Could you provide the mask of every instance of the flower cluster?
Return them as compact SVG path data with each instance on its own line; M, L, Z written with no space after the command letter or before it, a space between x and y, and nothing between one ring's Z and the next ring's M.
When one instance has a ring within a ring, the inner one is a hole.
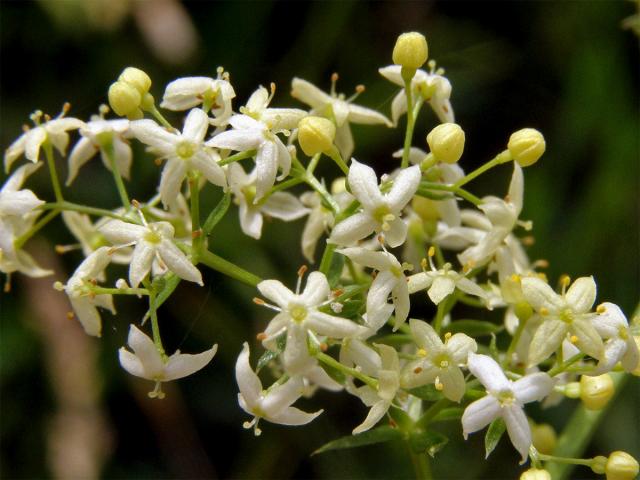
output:
M382 419L407 435L425 434L422 450L434 454L444 443L433 428L440 414L459 421L464 438L488 425L491 434L506 431L523 462L529 457L537 468L545 458L536 448L525 404L537 402L553 403L559 397L582 398L587 407L603 408L602 391L591 393L587 383L616 369L639 374L638 325L631 325L617 304L605 302L594 308L597 287L593 277L562 278L557 292L540 269L544 262L530 261L521 234L533 225L520 219L524 205L524 169L536 163L547 147L541 134L531 127L516 131L493 159L468 174L459 163L464 153L465 133L454 121L451 83L431 60L429 72L421 69L428 56L426 39L416 32L400 36L393 54L395 64L379 69L381 75L398 87L389 115L353 103L365 89L360 85L350 99L336 92L337 75L333 74L328 94L304 79L293 78L290 92L305 108L272 108L276 86L256 88L242 107L235 106L236 92L222 68L216 78L185 77L166 85L160 108L186 113L180 130L169 123L154 104L151 79L139 69L127 68L109 90L110 109L123 118L106 118L108 106L86 122L62 114L54 120L38 111L32 117L35 124L5 151L6 171L23 155L31 162L17 168L0 190L0 272L47 276L23 248L27 241L59 213L77 240L85 258L65 284L56 281L56 287L67 294L76 316L88 335L101 336L100 307L115 313L114 296L131 295L148 298L152 338L131 324L127 343L133 352L121 347L118 358L125 371L156 383L150 397L163 398L161 383L187 376L207 366L217 351L216 345L200 354L164 353L157 310L181 280L203 285L202 267L208 267L257 288L260 295L253 302L276 313L257 337L265 350L254 371L246 341L235 363L240 407L254 419L244 424L259 436L258 420L287 425L308 424L324 411L307 413L291 405L320 388L356 396L370 409L363 422L353 428L354 435L370 430L373 439ZM321 249L321 260L313 272L302 266L294 290L275 279L262 279L212 253L206 239L232 204L236 204L243 233L260 240L265 216L286 222L307 218L301 233L301 251L311 265ZM66 202L59 183L53 147L65 157L70 131L78 131L79 138L69 154L67 184L83 179L82 167L98 154L112 174L122 206L111 210ZM380 175L360 157L350 130L350 123L396 127L407 114L403 149L389 155L389 164L397 164ZM131 141L141 142L162 166L156 195L146 202L131 200L125 184L133 160ZM504 196L475 197L465 186L476 177L501 164L511 165L512 177ZM56 200L46 203L22 185L41 165L41 148L45 154ZM414 123L425 102L432 108L436 125L414 146ZM204 188L220 190L222 200L205 219L200 210L200 193ZM321 160L333 162L341 173L329 190L314 171ZM128 281L119 279L110 287L108 271L112 263L128 264ZM268 365L277 378L265 389L257 371ZM461 319L457 308L461 303L478 310L478 315ZM496 334L508 339L503 352L496 347Z

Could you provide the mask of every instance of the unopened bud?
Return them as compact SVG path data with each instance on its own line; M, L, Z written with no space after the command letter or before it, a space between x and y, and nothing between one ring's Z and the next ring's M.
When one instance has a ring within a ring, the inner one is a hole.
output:
M552 453L555 447L557 440L556 432L552 426L548 424L538 424L532 426L531 430L532 432L532 444L540 453L548 455Z
M605 407L615 392L613 381L609 374L605 374L598 376L589 376L583 375L580 380L580 385L581 389L580 393L580 397L585 407L590 410L600 410Z
M152 82L149 76L144 71L134 67L126 67L123 71L117 80L127 83L132 86L138 91L141 96L148 92L151 86Z
M423 35L417 32L408 32L400 35L397 40L393 50L392 57L394 63L403 67L410 69L417 69L423 66L428 57L428 47L426 39Z
M605 468L606 480L631 480L635 479L639 472L639 465L635 458L623 451L614 451L608 458Z
M591 468L593 472L598 474L601 475L605 473L606 465L608 458L604 456L597 456L592 459Z
M141 112L139 108L141 100L141 96L137 89L128 83L120 81L115 81L110 87L108 93L109 104L114 112L120 116L126 116L130 118L137 118L141 117Z
M427 221L436 221L440 218L440 214L437 207L437 202L427 198L419 196L415 196L411 201L411 205L414 211L422 220Z
M334 139L336 134L336 128L332 121L325 118L314 116L308 116L299 121L298 127L298 138L300 146L306 155L311 156L328 151L332 148Z
M536 163L546 150L546 144L543 135L538 131L532 128L524 128L516 132L511 135L508 144L508 150L514 160L522 167L526 167Z
M630 372L631 374L636 376L640 376L640 362L639 360L638 364L635 369ZM636 344L638 349L640 350L640 336L636 336L638 335L634 336L634 340Z
M443 162L451 164L456 163L460 158L464 149L465 139L465 133L459 125L454 123L444 123L434 128L427 136L427 142L431 151L437 160Z
M551 474L546 470L542 469L530 468L530 469L522 473L519 480L551 480Z

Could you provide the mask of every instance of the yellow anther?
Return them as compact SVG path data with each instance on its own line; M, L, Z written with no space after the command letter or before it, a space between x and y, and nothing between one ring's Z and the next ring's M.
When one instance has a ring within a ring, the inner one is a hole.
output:
M444 338L445 338L445 342L449 340L452 336L452 333L450 332L446 332Z
M549 310L545 307L541 307L539 313L544 316L545 316L549 314Z
M257 340L262 341L266 339L267 337L267 335L263 332L260 333L256 335L256 337Z
M67 319L71 320L74 319L74 312L70 311L69 310L66 314Z
M418 374L422 372L424 370L420 367L417 367L412 371L416 374Z
M565 274L561 276L560 281L561 284L565 289L571 282L570 276Z
M512 282L520 283L521 279L521 276L517 274L513 273L510 278Z
M575 335L571 335L569 340L572 344L576 344L578 341L579 340L577 336Z
M435 386L436 390L441 391L444 389L444 386L440 381L439 377L436 377L435 382Z
M606 312L606 307L602 304L600 305L598 305L597 309L596 307L596 311L598 314L602 314Z
M426 350L421 348L422 349L418 349L417 354L418 355L424 357L428 356L427 355L427 351Z
M423 270L426 270L428 266L428 262L427 262L426 258L422 258L420 265Z
M326 352L328 349L328 344L324 342L320 343L319 347L322 352Z
M265 301L263 299L256 297L254 297L252 301L256 304L259 305L265 305Z
M428 256L430 257L434 257L436 253L435 248L434 246L430 246L428 250Z
M303 277L306 272L308 269L309 268L305 265L303 265L298 269L297 274L299 277Z

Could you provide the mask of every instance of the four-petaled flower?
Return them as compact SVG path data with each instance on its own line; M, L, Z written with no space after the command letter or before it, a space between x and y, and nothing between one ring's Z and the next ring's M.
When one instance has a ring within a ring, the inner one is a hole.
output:
M235 368L236 378L240 391L238 398L239 404L243 410L254 417L252 421L243 423L244 428L248 429L253 427L256 436L260 435L261 431L258 427L259 420L263 418L268 421L285 425L303 425L310 422L323 412L323 409L313 413L308 413L291 406L297 400L302 396L305 386L301 376L293 376L284 383L276 384L265 391L259 378L252 369L249 362L249 345L245 341L242 351L238 357Z
M617 362L620 361L622 366L625 371L630 372L634 371L639 364L640 358L637 346L629 327L627 319L619 307L613 303L605 302L596 309L597 314L592 320L592 325L601 336L602 338L607 339L604 345L604 353L603 357L597 366L596 371L589 374L598 375L608 372L613 369Z
M414 195L419 185L421 174L418 166L413 166L403 170L396 176L389 192L384 195L380 190L375 172L371 167L358 162L354 159L351 164L348 176L348 182L354 195L362 206L362 211L351 216L336 225L331 234L329 241L341 245L349 245L368 236L375 231L383 235L386 242L392 247L399 246L405 241L408 227L400 217L402 210Z
M468 359L468 367L472 374L477 377L487 390L486 396L470 404L465 410L462 417L463 435L465 439L470 434L483 428L494 420L500 417L504 420L510 440L522 457L522 463L526 460L532 442L530 426L523 408L524 404L534 401L539 401L550 393L553 387L554 381L545 373L540 372L527 375L514 382L508 380L499 365L489 356L470 353Z
M158 222L142 225L138 225L117 220L112 220L100 228L100 232L111 242L118 247L135 245L129 270L129 280L132 287L136 288L145 277L151 269L154 258L158 259L160 264L165 266L180 278L203 285L201 273L173 242L174 228L169 222Z
M330 95L324 92L314 85L307 81L299 78L293 78L291 96L312 107L310 115L321 115L333 120L337 126L335 143L344 159L350 158L353 152L354 144L349 123L373 125L382 124L392 126L391 122L382 114L374 110L353 104L350 99L345 99L344 94L336 94L333 86Z
M401 385L405 388L413 388L435 382L436 388L442 391L446 398L459 403L464 395L466 384L459 365L465 365L469 354L477 351L477 344L473 339L462 333L446 334L444 344L432 327L425 322L415 319L410 319L410 326L413 340L419 348L418 356L422 357L410 362L404 367L401 378Z
M217 351L217 345L213 345L210 349L198 354L183 354L178 350L172 355L168 357L160 352L154 341L132 324L130 328L127 343L134 353L130 352L123 347L119 349L119 360L122 367L129 373L155 382L155 389L149 393L149 397L161 399L165 396L161 389L161 383L178 379L188 376L205 367L213 358Z
M213 150L205 147L203 141L209 125L209 120L205 112L200 109L192 109L187 116L182 133L172 133L151 120L139 120L131 122L131 130L138 140L151 147L152 151L167 161L162 173L159 190L163 204L167 207L175 200L179 193L184 179L189 172L196 171L202 173L207 180L217 186L226 187L226 180L224 171L218 163L219 154Z

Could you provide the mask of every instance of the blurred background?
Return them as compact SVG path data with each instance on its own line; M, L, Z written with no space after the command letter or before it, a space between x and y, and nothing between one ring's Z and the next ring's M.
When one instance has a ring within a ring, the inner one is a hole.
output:
M175 0L46 0L0 3L0 142L4 149L19 135L31 112L38 108L55 116L65 101L72 102L71 115L87 120L106 99L107 88L125 66L134 65L148 72L154 82L152 93L159 99L167 82L180 76L213 75L220 64L230 72L239 107L259 84L277 83L274 105L304 107L289 97L290 79L298 75L328 91L331 72L339 72L338 91L350 95L358 83L368 87L357 103L388 113L396 88L378 75L377 68L388 65L397 34L416 29L428 37L430 54L444 69L453 86L452 105L468 140L461 164L468 172L503 149L511 132L526 126L538 128L547 138L547 152L538 164L526 170L524 219L533 219L536 241L529 251L531 257L548 259L551 283L564 273L575 277L594 274L599 287L598 301L616 301L629 316L636 307L640 290L639 244L639 87L638 38L622 21L637 12L635 3L618 1L476 2L179 2ZM325 414L306 427L294 428L264 424L260 439L241 427L247 417L237 405L233 367L243 341L263 329L271 315L250 303L255 291L214 272L205 272L205 288L182 285L159 313L166 348L196 353L218 342L220 352L204 371L166 387L165 401L148 400L151 383L130 377L119 367L116 350L125 343L129 323L141 320L145 307L135 299L117 299L118 317L103 314L103 338L85 337L77 323L66 319L67 298L50 288L54 280L65 280L81 259L79 253L55 256L52 245L74 241L58 220L47 229L47 239L32 240L26 247L57 274L38 281L15 275L11 294L0 293L0 475L4 478L368 478L409 477L413 474L406 451L385 445L311 456L311 452L330 440L349 433L368 411L359 401L344 394L319 393L313 400L300 402L305 410L325 407ZM260 243L240 234L236 212L231 210L211 240L213 251L266 278L275 277L292 286L297 268L304 262L297 241L303 222L266 224ZM483 458L482 433L463 443L459 425L442 425L451 441L434 462L435 478L515 478L520 470L514 450L504 439L487 462ZM584 455L593 455L622 450L640 456L639 382L635 378L620 392ZM389 172L397 163L389 154L402 145L402 131L355 125L356 158ZM118 203L109 173L96 161L87 165L67 195L73 200L111 209ZM129 185L133 198L146 199L154 193L158 169L140 148ZM476 195L505 194L512 170L504 166L468 186ZM569 400L562 406L530 414L561 429L575 404ZM424 137L437 120L426 108L416 128L416 145L424 147ZM41 198L52 198L45 170L29 180ZM577 469L574 478L592 477L590 470ZM216 204L212 193L204 199L205 208ZM318 171L335 176L335 168Z

